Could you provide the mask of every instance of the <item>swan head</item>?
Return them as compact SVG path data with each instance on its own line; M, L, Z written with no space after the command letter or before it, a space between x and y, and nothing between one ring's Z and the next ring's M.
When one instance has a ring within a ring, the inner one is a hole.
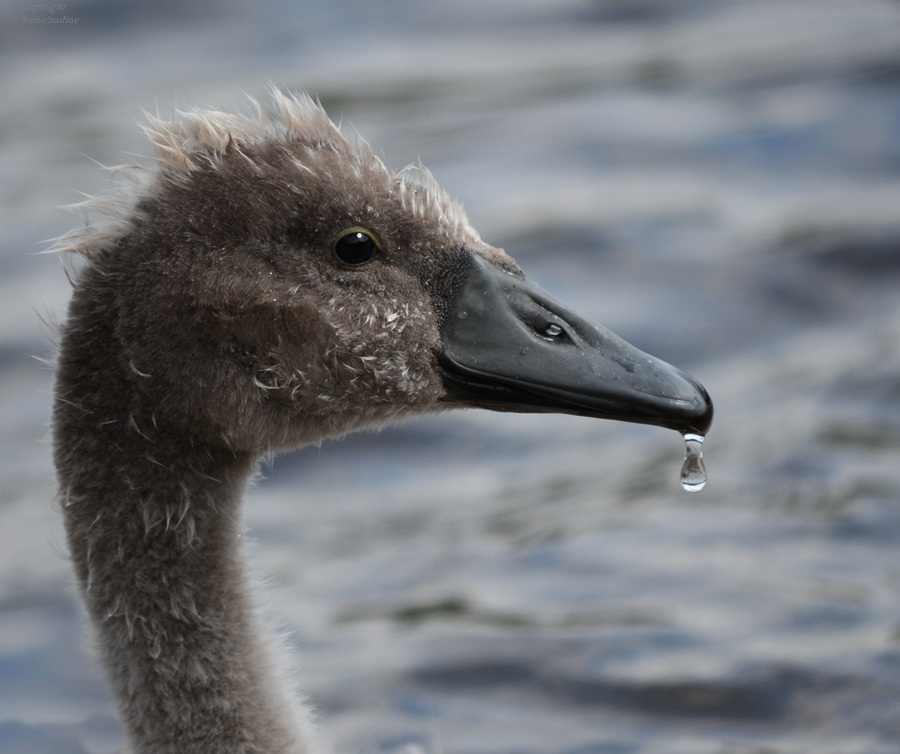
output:
M150 118L146 130L156 156L153 168L143 170L132 192L113 196L98 207L108 221L90 224L68 237L62 246L87 258L71 304L68 333L96 356L93 361L62 352L63 368L93 370L99 360L119 365L118 378L94 389L108 400L122 400L145 422L237 449L259 451L294 446L404 416L459 406L518 411L554 411L654 424L704 434L713 414L707 391L686 374L640 351L578 315L530 282L508 254L483 242L462 210L421 166L391 172L364 142L347 138L311 98L274 93L274 108L238 115L203 110L181 113L171 121Z

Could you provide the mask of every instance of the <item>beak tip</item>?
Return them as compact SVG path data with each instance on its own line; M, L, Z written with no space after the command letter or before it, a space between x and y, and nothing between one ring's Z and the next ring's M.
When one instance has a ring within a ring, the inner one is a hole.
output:
M714 413L714 409L712 401L707 391L701 386L701 393L703 400L703 407L702 411L692 424L691 431L704 436L708 434L712 424Z
M683 434L697 434L705 437L709 432L714 416L714 408L712 400L708 392L704 386L688 374L681 371L680 375L690 386L694 395L693 404L687 415L680 418L677 422L677 429Z

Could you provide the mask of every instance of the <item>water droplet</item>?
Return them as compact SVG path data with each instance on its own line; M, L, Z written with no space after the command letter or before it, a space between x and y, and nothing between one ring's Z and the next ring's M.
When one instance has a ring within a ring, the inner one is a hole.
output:
M689 433L684 434L686 456L681 471L681 485L687 491L692 492L702 490L707 481L707 473L702 453L702 444L705 438L701 435Z

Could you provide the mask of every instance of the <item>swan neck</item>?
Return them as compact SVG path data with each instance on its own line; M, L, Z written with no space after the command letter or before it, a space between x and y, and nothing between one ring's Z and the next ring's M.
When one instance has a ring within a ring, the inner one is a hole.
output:
M67 537L78 580L125 723L130 754L252 754L297 754L313 751L311 727L288 682L257 615L242 561L240 498L258 463L255 455L213 447L157 430L151 418L101 411L90 395L67 392L62 368L55 415L56 456Z

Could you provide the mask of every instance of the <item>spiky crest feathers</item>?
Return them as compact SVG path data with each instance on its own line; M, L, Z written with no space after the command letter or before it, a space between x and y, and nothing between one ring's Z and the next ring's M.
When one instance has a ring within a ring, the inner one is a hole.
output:
M155 167L125 165L108 168L116 181L110 194L91 197L70 207L83 213L85 224L54 240L51 251L77 253L90 259L94 254L111 247L128 232L138 203L158 190L163 176L170 178L186 177L202 166L214 168L228 152L256 149L269 145L290 148L300 142L331 150L355 164L383 174L391 184L400 205L413 215L432 219L445 234L464 243L480 244L480 237L472 227L462 207L445 192L427 168L420 164L410 165L392 174L367 143L360 137L348 138L329 117L321 105L305 93L286 93L272 88L272 107L267 111L254 99L248 97L249 107L245 113L231 113L207 109L178 110L170 121L145 112L143 131L152 145ZM306 170L300 150L295 163L298 170Z

